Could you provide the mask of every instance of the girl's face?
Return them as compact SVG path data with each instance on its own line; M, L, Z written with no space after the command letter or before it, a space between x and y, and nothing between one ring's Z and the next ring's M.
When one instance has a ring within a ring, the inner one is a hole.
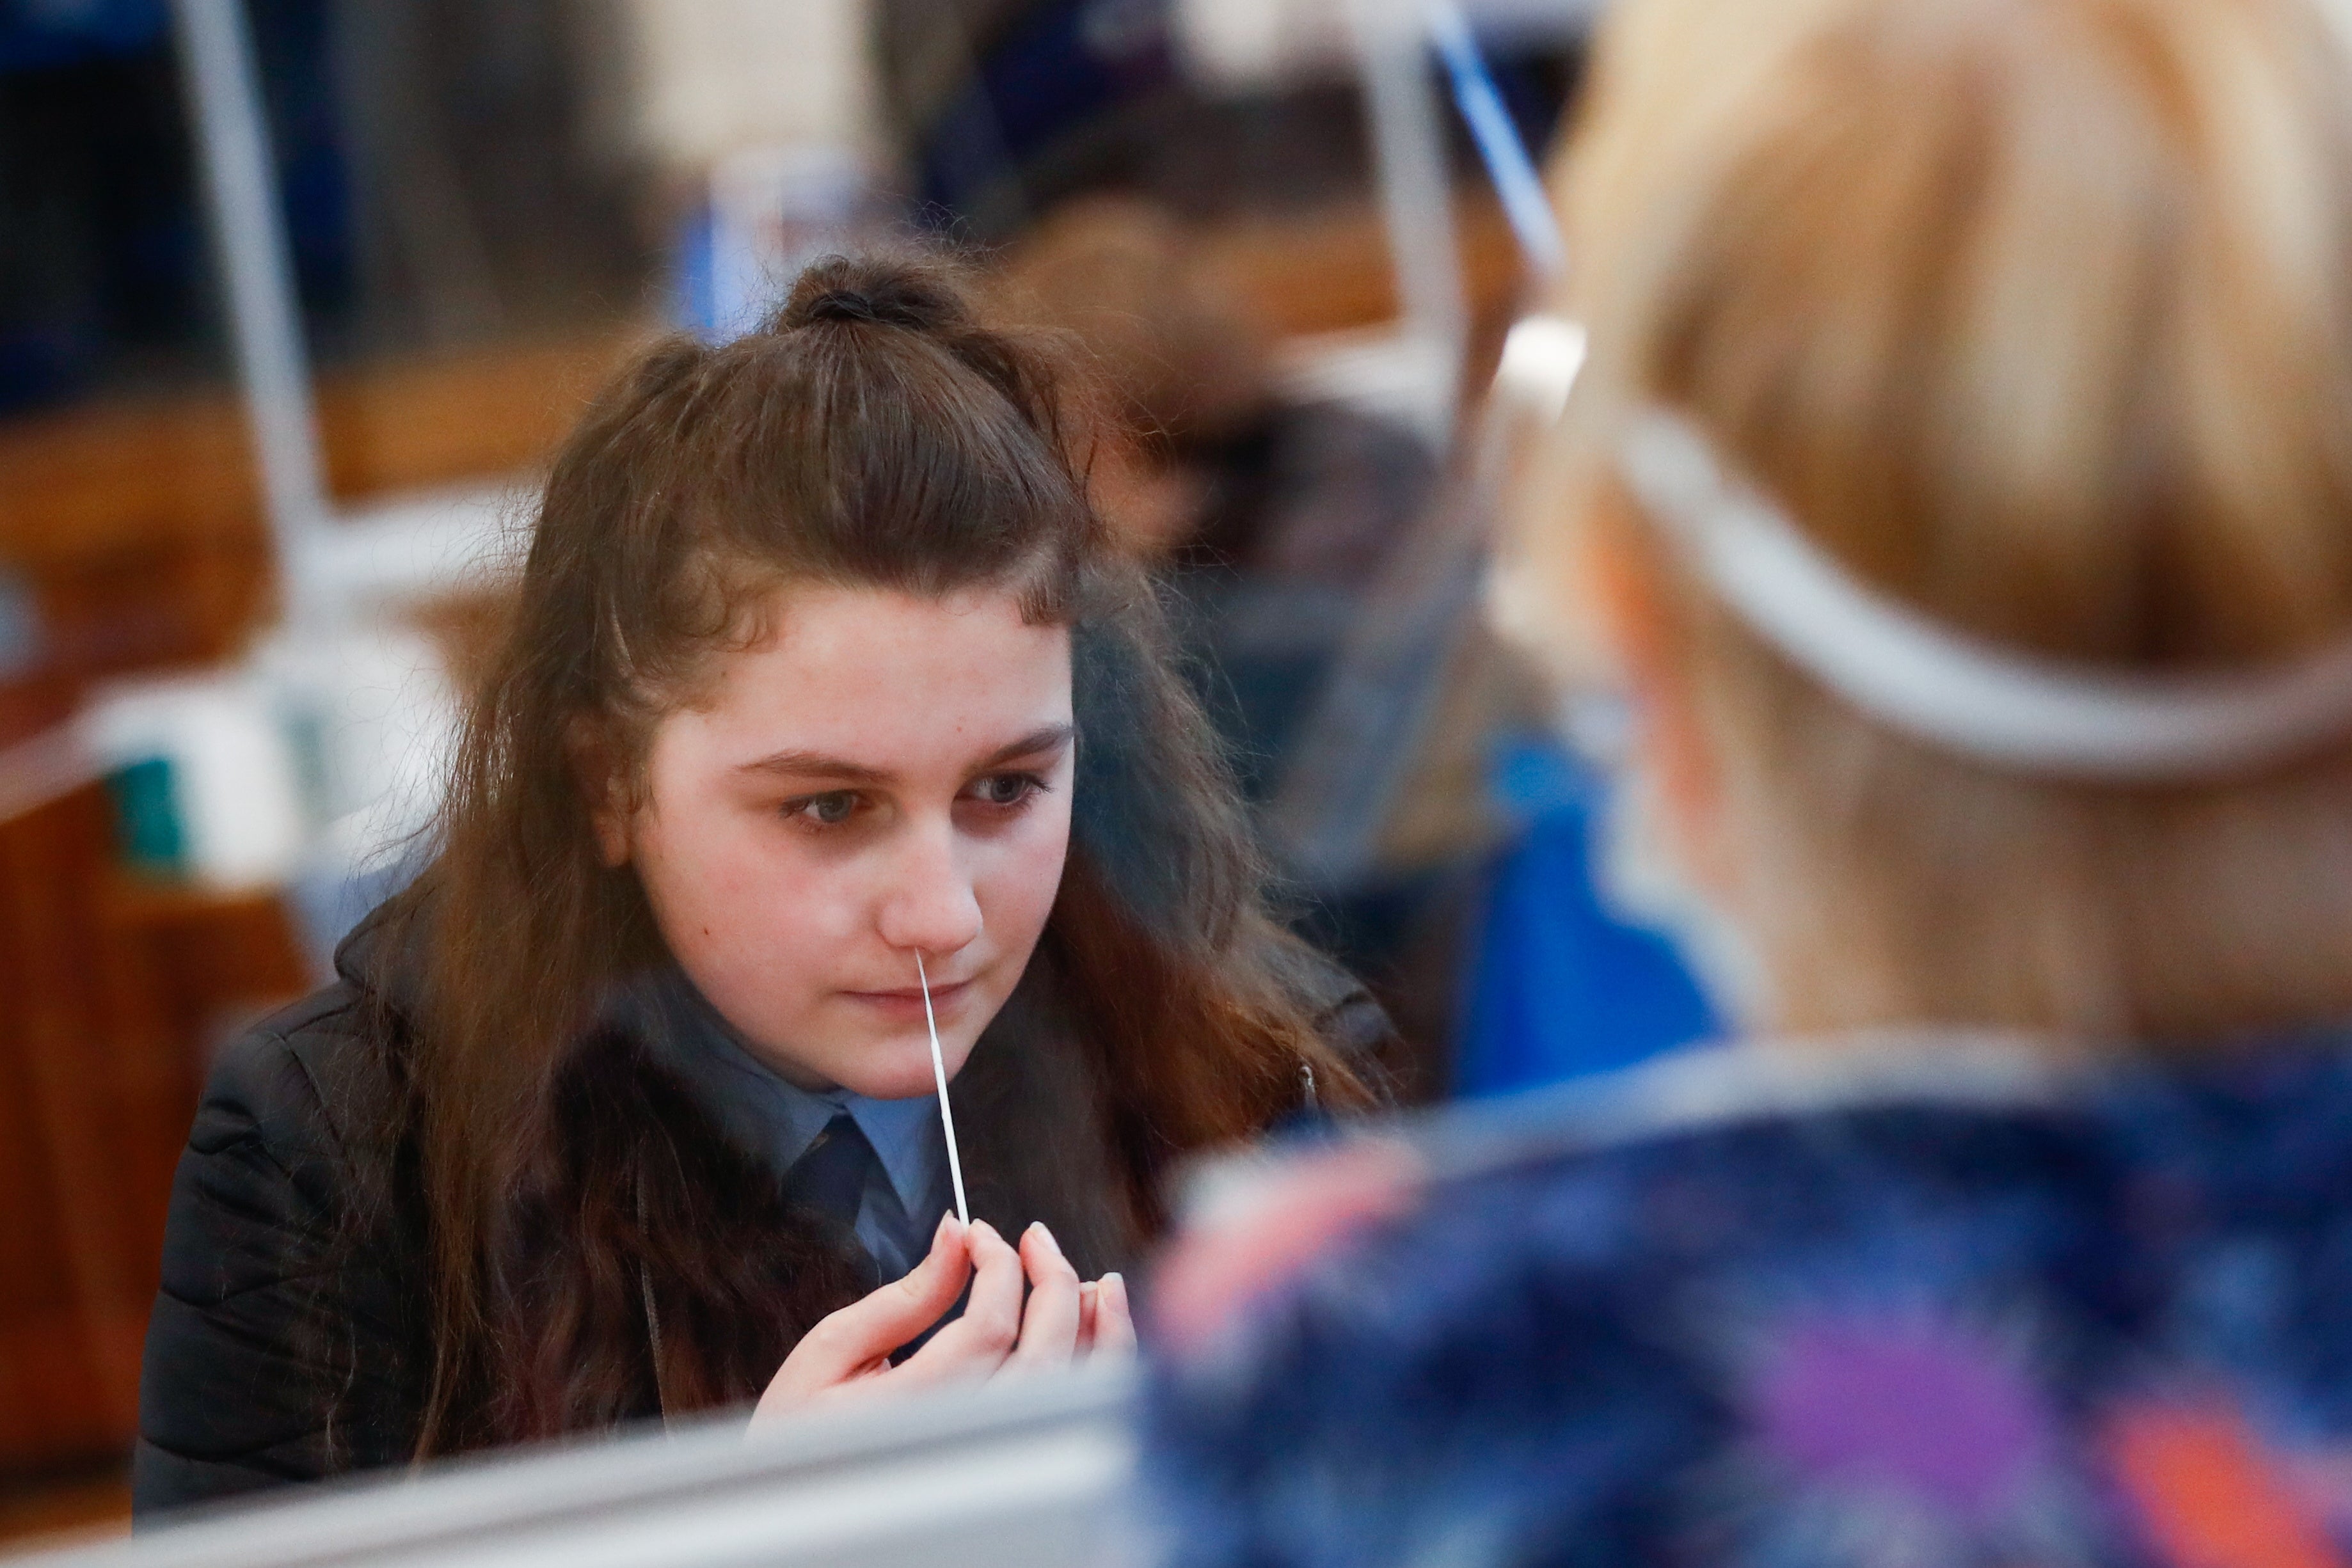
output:
M802 586L782 589L767 622L779 631L753 647L718 654L705 697L661 720L652 739L644 806L626 819L608 813L598 824L606 860L634 863L671 952L700 991L757 1054L792 1081L891 1099L929 1092L932 1076L916 953L927 966L943 1054L952 1074L1019 980L1055 898L1068 841L1074 752L1068 630L1024 623L1011 595L988 590L932 600L877 590Z

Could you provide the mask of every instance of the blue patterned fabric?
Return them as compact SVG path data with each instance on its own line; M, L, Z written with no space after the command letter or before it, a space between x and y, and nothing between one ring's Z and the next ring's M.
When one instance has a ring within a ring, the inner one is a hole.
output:
M1530 1135L1528 1117L1439 1139L1441 1166L1484 1140L1533 1149L1429 1186L1412 1216L1361 1234L1245 1312L1223 1336L1154 1374L1146 1472L1172 1568L1398 1564L1736 1564L1747 1568L2098 1563L2307 1568L2352 1558L2352 1049L2331 1040L2274 1044L2199 1067L2141 1067L1942 1093L1906 1084L1823 1094L1765 1093L1679 1068L1668 1110L1619 1086Z

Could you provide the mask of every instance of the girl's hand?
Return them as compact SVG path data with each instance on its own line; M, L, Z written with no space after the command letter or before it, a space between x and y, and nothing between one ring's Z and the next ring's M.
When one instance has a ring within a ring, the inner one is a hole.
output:
M985 1378L1012 1364L1026 1368L1066 1364L1078 1349L1124 1350L1135 1342L1123 1284L1116 1274L1082 1288L1048 1230L1037 1224L1024 1234L1018 1254L983 1220L965 1230L951 1215L943 1218L928 1254L906 1277L824 1318L802 1339L761 1398L751 1426L843 1397ZM971 1291L964 1312L903 1363L893 1367L888 1356L934 1325L952 1307L969 1278ZM1024 1273L1034 1287L1024 1309Z
M1136 1348L1136 1336L1123 1276L1115 1272L1082 1286L1082 1315L1078 1348L1080 1353L1110 1357L1129 1355Z
M1136 1339L1122 1277L1113 1272L1099 1281L1081 1283L1049 1229L1042 1222L1032 1225L1022 1236L1020 1256L1032 1287L1018 1344L1007 1361L1007 1369L1029 1370L1066 1364L1076 1357L1092 1354L1118 1354L1133 1350Z

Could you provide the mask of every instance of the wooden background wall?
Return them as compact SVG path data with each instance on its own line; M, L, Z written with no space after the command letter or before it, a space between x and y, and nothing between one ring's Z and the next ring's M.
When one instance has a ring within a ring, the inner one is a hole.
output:
M0 823L0 1471L44 1469L126 1450L135 1427L139 1355L156 1280L165 1199L211 1048L240 1023L311 984L280 903L269 894L228 897L142 881L117 867L104 790L91 784ZM214 662L236 654L271 615L276 598L240 407L226 392L70 411L0 427L0 554L32 584L48 631L43 667L0 687L0 757L63 718L94 678ZM333 484L345 496L526 471L540 463L635 333L621 331L343 376L321 387L321 416Z

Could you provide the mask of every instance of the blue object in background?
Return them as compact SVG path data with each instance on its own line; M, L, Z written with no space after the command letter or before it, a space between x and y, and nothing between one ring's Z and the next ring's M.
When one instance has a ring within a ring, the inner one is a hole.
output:
M117 374L142 380L160 366L207 366L215 359L216 315L208 299L202 225L168 0L0 0L0 235L8 265L0 267L0 415L57 403L106 385ZM358 256L341 123L330 70L331 8L326 0L246 0L265 89L271 142L300 295L313 331L331 340L358 300Z
M163 43L171 22L167 0L0 0L0 73L16 70L51 68L89 59L136 52Z
M185 834L179 809L172 763L166 758L154 757L137 761L110 774L105 781L113 807L120 852L126 863L142 873L165 878L177 878L186 872Z
M719 290L716 271L719 246L716 218L707 201L690 207L677 229L676 269L672 278L672 319L709 341L721 341Z
M1507 737L1495 754L1490 775L1496 795L1528 821L1523 835L1497 862L1474 928L1455 1061L1454 1093L1465 1098L1493 1095L1621 1068L1719 1033L1719 1020L1672 942L1661 933L1623 921L1605 906L1599 893L1592 850L1609 788L1603 779L1547 739Z
M981 52L973 78L946 104L916 149L919 193L935 223L944 228L1001 204L1008 216L1024 212L1034 194L1023 189L1022 170L1083 140L1120 110L1176 81L1176 68L1162 0L1044 0L1024 11Z

